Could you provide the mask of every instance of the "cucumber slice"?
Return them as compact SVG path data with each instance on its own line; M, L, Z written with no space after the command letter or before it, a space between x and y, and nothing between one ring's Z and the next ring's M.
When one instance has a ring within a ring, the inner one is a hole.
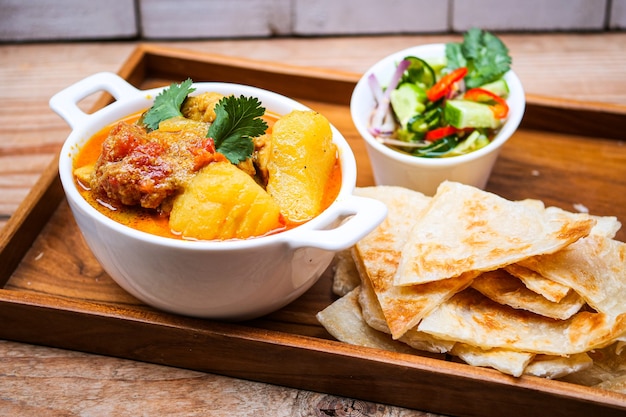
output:
M408 56L404 58L410 62L409 66L403 76L402 81L417 84L429 89L436 81L436 74L432 67L423 59L413 56Z
M417 114L410 118L407 123L407 130L422 136L428 131L440 125L442 114L441 108L437 107L420 114Z
M447 65L447 59L446 57L442 55L443 56L432 57L427 59L426 61L427 63L435 73L435 74L439 74Z
M408 83L404 83L390 93L390 101L392 108L398 120L402 127L405 127L409 119L415 115L423 112L425 108L426 94L424 90L415 84Z
M500 123L491 110L488 105L472 101L458 99L453 100L448 100L445 105L444 112L444 119L451 125L459 129L468 128L497 128Z
M418 156L431 158L442 157L448 156L451 151L453 151L458 144L458 138L454 135L440 139L426 147L414 150L413 154Z
M501 97L506 98L509 93L509 89L508 85L505 80L501 78L501 79L492 82L479 87L489 91Z
M482 134L479 130L474 130L470 135L461 142L452 150L448 156L461 155L477 150L489 144L489 140L486 135Z

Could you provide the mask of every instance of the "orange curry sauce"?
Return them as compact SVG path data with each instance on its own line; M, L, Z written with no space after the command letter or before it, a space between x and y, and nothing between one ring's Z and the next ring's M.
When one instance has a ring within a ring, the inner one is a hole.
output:
M90 190L88 184L83 184L75 178L77 188L86 201L100 212L119 223L141 231L160 236L182 239L180 235L172 232L169 226L169 216L150 209L145 209L138 206L126 206L119 203L104 200L99 196L94 195ZM74 158L74 169L95 164L102 150L102 144L107 137L111 128L121 121L132 123L136 122L144 111L128 116L102 129L89 139ZM325 192L322 206L325 210L335 199L341 186L341 171L338 157L337 159ZM279 116L266 113L263 118L269 126L267 132L271 134L272 126ZM272 233L284 231L299 225L294 223L288 223L285 227Z

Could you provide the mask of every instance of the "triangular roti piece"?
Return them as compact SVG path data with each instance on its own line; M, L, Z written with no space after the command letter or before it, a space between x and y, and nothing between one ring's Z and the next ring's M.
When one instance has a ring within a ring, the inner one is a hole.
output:
M355 189L356 195L378 199L388 206L388 214L385 220L372 232L358 242L353 248L353 255L362 280L369 279L394 339L398 339L411 328L416 326L424 315L451 296L467 286L476 275L475 273L464 274L460 277L433 283L427 285L398 287L394 286L393 278L401 258L404 245L410 234L413 224L430 202L430 198L418 192L399 187L381 186Z
M626 244L597 234L593 234L580 240L557 253L532 257L518 263L523 266L533 270L548 278L570 287L583 297L590 306L598 311L615 317L626 312Z
M588 214L541 209L532 204L512 201L468 185L445 181L439 187L427 209L416 223L403 249L403 256L394 279L396 285L412 285L441 280L457 276L464 272L493 270L534 255L554 252L589 234L595 222Z
M571 288L560 283L544 277L538 273L530 269L524 267L518 264L512 264L504 267L505 270L522 281L528 289L542 295L549 300L554 302L558 302L570 292ZM609 238L613 238L621 227L621 224L617 218L613 216L590 216L597 221L590 233L604 236ZM554 207L549 207L548 210L562 210ZM530 200L524 200L525 203Z
M626 375L620 375L602 382L593 386L596 388L623 393L626 394Z
M415 326L432 310L458 292L469 286L478 273L470 272L454 278L425 284L399 287L388 284L384 281L372 282L388 326L394 339L398 339Z
M614 238L619 230L621 229L621 222L614 216L596 216L592 215L591 217L596 220L596 225L592 229L591 233L600 235L604 236L608 238Z
M614 238L621 227L621 222L614 216L604 216L590 215L591 218L595 220L595 224L590 233L595 234L601 235L610 238ZM555 211L568 212L565 210L557 207L551 206L545 210L551 211Z
M524 374L550 379L562 378L567 375L587 369L593 365L593 361L587 353L580 353L575 355L565 356L537 355L531 363L525 369Z
M522 375L526 367L536 355L533 353L525 352L521 352L505 349L496 348L486 350L462 343L457 343L452 350L452 354L458 357L468 364L474 366L495 368L501 372L518 377Z
M403 343L392 340L389 335L379 332L367 325L362 317L358 300L358 295L361 287L357 287L352 291L334 302L316 315L318 320L330 334L338 340L347 343L360 346L372 347L394 352L411 353L416 353L413 349Z
M556 320L498 304L473 289L469 288L457 294L434 310L419 323L418 330L431 334L438 338L456 341L487 349L496 347L520 351L557 355L568 355L584 352L611 344L616 337L626 331L626 314L615 318L600 313L580 312L567 320Z
M404 353L423 356L440 359L444 359L443 355L430 353L425 351L421 352L402 342L393 340L389 334L377 331L371 327L364 321L358 300L361 287L359 286L349 293L334 302L316 315L317 319L328 332L336 339L343 342L354 345L380 349L392 352Z
M511 275L503 269L483 273L472 282L471 286L487 297L501 304L510 306L516 309L523 309L547 317L563 320L567 319L577 313L585 303L584 301L576 292L572 291L558 303L553 302L538 294L530 290L517 278Z
M444 354L452 350L456 343L452 341L444 340L435 337L427 333L417 330L417 327L413 327L407 331L404 335L399 338L398 341L402 342L417 350L438 354Z
M383 314L382 310L375 294L368 279L364 279L360 288L359 301L363 318L367 324L379 331L389 334L391 333ZM445 353L450 351L455 343L451 341L438 339L431 335L420 331L413 327L401 336L398 340L416 349L433 353Z
M562 380L570 383L588 386L592 386L626 393L626 354L626 350L621 342L617 342L604 348L594 350L587 353L593 361L593 365L578 372L563 377Z
M391 333L377 297L372 287L370 280L366 277L362 280L361 289L359 295L359 303L361 307L362 315L366 323L370 326L379 331L389 334Z
M342 296L353 290L355 288L360 284L360 278L351 254L351 249L346 249L336 253L334 259L334 269L332 290L335 295Z
M521 200L517 200L520 204L524 204L528 206L539 210L541 209L545 209L545 205L543 201L535 199L529 199L531 198L527 199Z
M517 264L512 264L504 267L503 269L523 282L528 289L540 295L553 302L558 302L568 295L571 290L571 288L555 281L546 278L536 272Z

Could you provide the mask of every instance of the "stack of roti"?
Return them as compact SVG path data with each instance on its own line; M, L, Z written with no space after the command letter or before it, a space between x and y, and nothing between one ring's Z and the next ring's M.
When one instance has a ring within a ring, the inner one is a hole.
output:
M477 188L453 182L443 182L432 198L401 187L385 186L358 188L356 194L381 200L389 207L388 217L378 228L345 253L339 255L333 288L341 297L317 315L318 320L337 339L349 343L403 352L408 348L432 355L451 355L471 365L490 367L514 376L528 374L550 378L556 378L593 367L592 352L618 342L626 332L626 244L613 239L621 226L616 217L601 217L549 207L537 200L511 201Z

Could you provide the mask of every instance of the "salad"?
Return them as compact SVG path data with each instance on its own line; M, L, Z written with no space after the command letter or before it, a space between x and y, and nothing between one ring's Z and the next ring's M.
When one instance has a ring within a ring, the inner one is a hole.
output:
M445 56L433 59L407 56L398 63L391 79L384 88L374 74L370 75L368 81L377 103L371 117L369 131L380 141L397 150L421 157L447 157L461 155L477 150L487 145L506 121L509 111L506 99L509 89L504 76L509 70L512 61L508 49L498 37L489 32L474 28L467 31L461 43L446 43Z

